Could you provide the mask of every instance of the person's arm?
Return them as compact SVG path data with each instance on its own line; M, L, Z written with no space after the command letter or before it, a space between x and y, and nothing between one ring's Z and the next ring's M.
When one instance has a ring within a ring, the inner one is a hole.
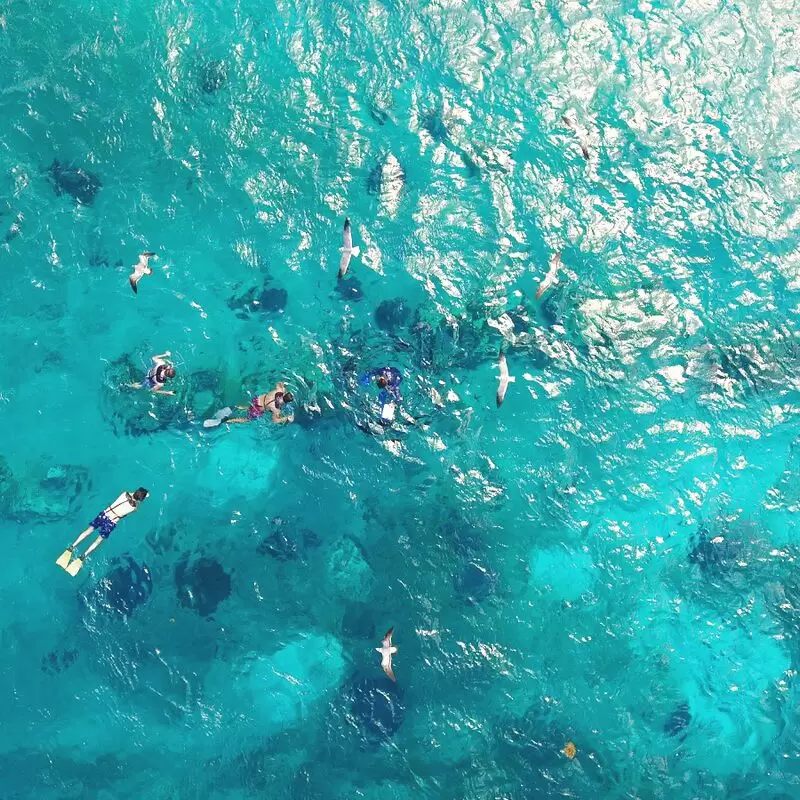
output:
M279 414L277 410L272 413L272 422L276 424L288 424L292 422L294 418L293 415L282 417Z
M164 363L164 359L171 356L171 351L167 351L159 355L155 355L151 358L155 365L159 365L160 363Z

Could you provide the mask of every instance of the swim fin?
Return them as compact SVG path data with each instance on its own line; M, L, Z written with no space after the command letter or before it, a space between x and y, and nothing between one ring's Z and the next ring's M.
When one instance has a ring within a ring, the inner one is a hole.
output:
M214 414L212 418L207 419L203 422L204 428L209 428L216 427L221 424L224 420L231 416L233 412L229 406L220 410Z
M61 556L57 559L56 564L66 570L73 554L73 549L74 548L70 547L63 552Z
M77 557L65 568L68 573L73 576L77 575L83 565L83 558Z

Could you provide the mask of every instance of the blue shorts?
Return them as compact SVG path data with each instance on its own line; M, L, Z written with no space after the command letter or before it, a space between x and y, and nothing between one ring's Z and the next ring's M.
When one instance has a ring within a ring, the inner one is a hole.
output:
M91 523L89 527L96 529L101 537L102 539L107 539L116 526L116 522L114 522L106 516L105 512L100 512Z

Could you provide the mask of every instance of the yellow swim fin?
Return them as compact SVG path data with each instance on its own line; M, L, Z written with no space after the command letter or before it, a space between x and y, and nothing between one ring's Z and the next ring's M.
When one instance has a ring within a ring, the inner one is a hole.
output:
M81 557L77 557L65 568L68 573L73 576L77 575L83 565L83 560Z
M57 559L56 564L62 568L66 569L72 557L73 551L72 546L62 553L62 555Z

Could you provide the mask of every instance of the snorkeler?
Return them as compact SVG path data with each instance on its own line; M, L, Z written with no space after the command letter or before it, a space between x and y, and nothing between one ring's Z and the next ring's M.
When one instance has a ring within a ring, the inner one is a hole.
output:
M286 416L281 416L279 411L294 400L293 395L287 391L285 385L279 381L273 391L253 397L249 406L237 406L238 409L247 411L247 417L229 418L223 421L237 424L246 423L259 418L267 412L271 412L271 421L276 424L287 424L293 422L294 416L290 414Z
M148 491L140 486L134 493L123 492L112 504L97 515L88 528L83 531L71 546L70 545L55 562L73 576L77 575L85 560L104 540L108 538L121 519L136 511L139 505L148 495ZM99 534L96 539L86 550L83 555L72 558L75 548L94 531Z
M396 405L403 401L399 388L403 378L398 368L388 366L371 370L360 378L360 385L364 387L369 386L371 380L375 379L376 384L381 390L378 398L381 405L381 413L380 420L382 424L387 425L394 420Z
M176 371L172 363L165 359L171 355L171 351L166 351L165 353L153 356L152 359L154 366L150 368L142 382L134 384L127 384L131 388L144 388L159 394L174 396L175 392L171 391L164 391L162 387L164 386L167 380L175 377Z

